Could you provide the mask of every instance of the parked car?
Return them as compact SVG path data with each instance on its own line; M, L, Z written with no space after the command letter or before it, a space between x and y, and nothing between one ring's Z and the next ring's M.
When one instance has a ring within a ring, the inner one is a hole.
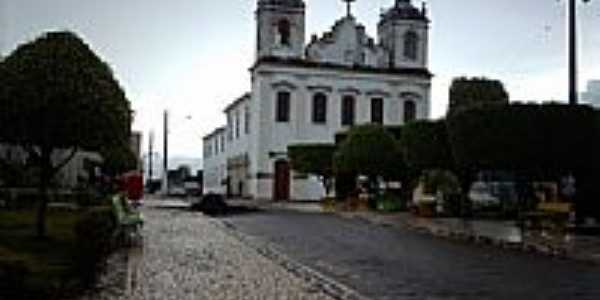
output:
M171 186L173 187L169 187L169 191L168 192L169 196L178 197L185 197L186 195L186 191L184 187L182 186Z
M492 194L492 190L490 184L480 181L476 181L478 182L473 183L470 190L468 194L469 199L471 200L475 209L480 208L485 208L496 207L500 205L500 199Z

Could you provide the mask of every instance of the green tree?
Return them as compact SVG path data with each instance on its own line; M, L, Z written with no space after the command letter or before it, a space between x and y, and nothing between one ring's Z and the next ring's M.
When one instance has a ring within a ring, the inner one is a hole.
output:
M100 150L101 155L103 159L101 166L103 173L112 177L115 177L128 171L135 170L137 163L137 159L135 155L127 145L116 145L111 147L106 147Z
M449 93L449 113L453 113L459 110L466 109L476 106L495 104L500 105L505 105L509 103L509 96L502 82L498 80L494 80L483 77L475 77L471 78L463 77L453 79Z
M392 135L381 126L377 125L362 125L351 129L347 137L340 145L338 150L334 155L334 171L338 174L357 174L367 176L373 184L379 176L385 179L398 179L405 170L403 159L397 142Z
M318 175L326 191L326 195L328 196L332 187L333 167L333 157L336 147L334 144L297 144L288 147L288 157L290 158L292 167L295 171L306 174Z
M46 225L45 218L48 199L48 189L52 179L60 169L68 163L79 150L97 151L121 146L128 143L131 114L130 106L122 89L115 79L109 66L105 63L75 34L68 32L49 32L33 41L21 45L4 60L0 69L0 124L0 141L9 144L18 145L26 149L30 159L38 165L40 170L40 198L36 225L38 236L46 236Z
M600 168L598 159L600 136L598 128L594 123L598 120L598 113L588 106L575 106L555 104L531 105L514 104L509 106L499 107L483 107L459 112L448 118L449 138L457 164L461 172L463 188L469 185L477 171L484 170L507 171L515 173L519 178L554 180L567 174L572 174L577 178L578 196L590 193L587 182L594 181Z
M419 173L426 170L441 169L452 170L454 166L454 161L449 142L445 119L437 121L420 121L412 122L404 126L401 136L401 146L404 158L408 166Z

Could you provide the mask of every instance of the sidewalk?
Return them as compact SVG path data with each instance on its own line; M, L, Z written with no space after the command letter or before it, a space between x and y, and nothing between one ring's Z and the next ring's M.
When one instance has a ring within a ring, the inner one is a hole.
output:
M352 291L315 273L310 273L298 264L272 251L261 241L246 237L239 233L237 235L220 221L205 217L201 214L182 210L164 209L159 201L151 202L142 209L147 219L143 232L143 246L124 253L116 253L108 263L108 270L102 278L98 286L99 292L85 295L78 300L143 300L196 299L233 300L241 299L256 300L263 299L348 300L363 299Z
M600 236L582 236L569 234L557 235L552 235L546 232L534 231L522 233L520 228L512 221L472 220L466 220L454 218L418 218L409 213L382 214L375 212L339 212L335 213L346 218L360 219L378 225L392 227L400 229L410 229L445 238L467 241L479 244L490 245L508 249L519 250L575 260L600 264Z

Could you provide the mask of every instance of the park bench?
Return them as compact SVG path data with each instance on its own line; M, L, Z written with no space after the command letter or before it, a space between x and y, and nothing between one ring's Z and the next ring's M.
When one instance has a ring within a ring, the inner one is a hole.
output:
M118 194L112 197L112 207L115 218L117 229L115 233L121 240L128 244L132 243L132 238L136 236L140 237L140 230L144 223L143 215L139 212L131 208L125 196L121 194Z
M573 204L565 202L542 202L537 205L536 210L525 214L524 219L527 227L538 229L565 230L568 226L570 216L573 210Z

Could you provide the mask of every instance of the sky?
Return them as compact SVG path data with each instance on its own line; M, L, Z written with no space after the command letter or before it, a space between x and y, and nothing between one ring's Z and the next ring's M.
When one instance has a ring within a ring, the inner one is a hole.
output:
M136 111L134 129L144 132L146 146L149 131L156 130L155 149L162 149L162 111L167 108L170 113L170 156L200 158L202 154L202 137L224 123L223 107L250 89L250 75L247 69L254 63L255 35L254 11L257 4L251 0L126 0L0 0L0 55L6 56L19 45L51 30L70 30L82 37L112 68ZM560 100L567 98L565 19L565 0L428 0L431 22L430 41L430 70L435 74L432 90L432 119L445 115L448 99L448 89L452 78L459 76L484 76L502 80L513 100L531 101ZM593 28L600 28L600 1L593 1L586 5L580 4L580 84L583 90L586 80L600 77L600 33ZM307 0L306 22L307 40L312 33L322 34L345 14L345 4L340 0ZM374 38L381 9L393 5L394 0L357 0L352 12ZM413 0L419 7L421 1Z

